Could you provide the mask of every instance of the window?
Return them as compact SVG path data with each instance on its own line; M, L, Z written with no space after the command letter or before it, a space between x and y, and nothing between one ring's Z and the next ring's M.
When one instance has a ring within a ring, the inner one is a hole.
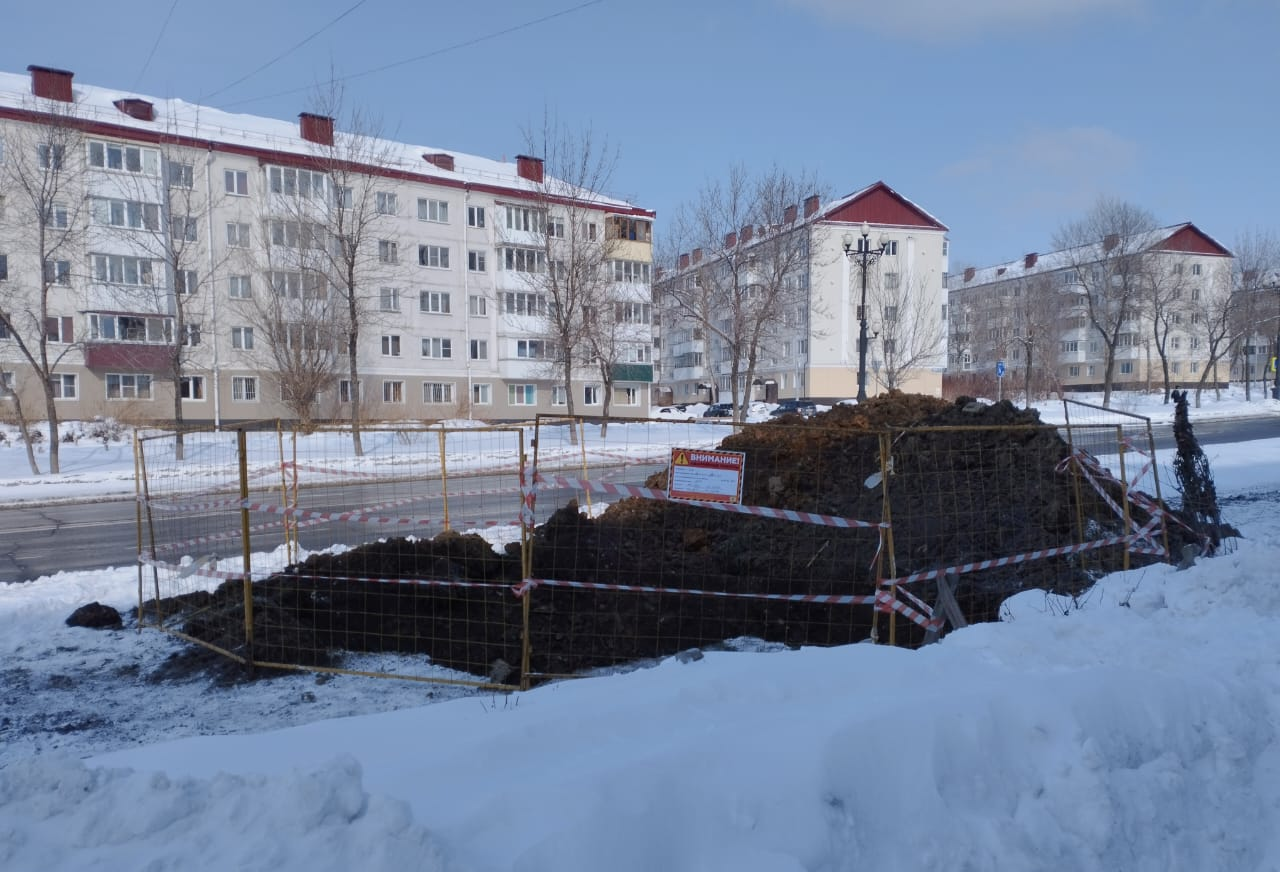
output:
M597 225L593 222L586 223L587 239L590 241L597 241Z
M252 350L254 346L254 328L250 326L239 326L231 328L231 343L233 349L242 350Z
M502 248L502 265L504 270L531 273L544 273L546 269L546 256L543 250L519 248Z
M252 295L251 291L250 276L246 275L233 275L229 277L229 296L233 299L251 299Z
M522 405L527 406L536 405L536 385L532 384L513 384L508 386L508 401L509 405L518 406Z
M250 229L250 225L246 223L227 222L226 227L227 247L240 248L247 248L251 246Z
M160 176L160 165L159 152L153 149L90 140L88 147L90 167L156 176Z
M118 342L139 342L167 344L173 342L173 319L165 317L149 317L137 315L122 315L91 313L89 317L90 339Z
M6 398L15 391L15 373L12 371L0 371L0 398Z
M884 310L884 319L886 323L896 323L898 316L898 306L886 306Z
M619 216L611 216L606 224L607 238L643 242L651 242L651 222L647 220L630 218Z
M548 313L546 295L524 292L505 292L503 296L503 308L506 315L527 315L544 316Z
M615 318L618 323L639 324L651 324L651 304L635 302L620 302L615 304Z
M203 376L183 376L180 380L180 397L185 400L202 401L206 399L205 390L205 380Z
M467 226L481 228L486 227L485 220L485 207L467 206Z
M349 186L334 185L333 205L339 209L352 209L354 200L353 193L353 189Z
M649 283L651 274L649 262L635 261L611 260L614 281L620 282Z
M453 404L453 393L454 387L453 383L435 382L423 382L423 403L428 404Z
M1191 290L1191 301L1199 301L1201 298L1201 289L1197 288Z
M1133 363L1130 361L1126 361L1120 363L1120 374L1132 374L1133 370Z
M304 248L318 250L324 250L327 235L323 227L318 224L309 222L287 221L274 219L267 222L268 238L269 244L291 248Z
M198 275L196 270L183 269L175 270L174 279L174 285L175 293L182 295L195 293L198 289Z
M105 198L93 198L90 203L90 218L93 223L109 226L136 229L158 230L160 226L160 205L129 200Z
M268 273L269 282L272 290L276 295L293 299L303 298L308 299L327 299L328 290L322 276L315 272L277 271L273 270Z
M418 245L418 259L420 265L429 267L445 269L449 269L449 247L430 245Z
M58 144L39 143L37 147L37 154L38 164L41 169L47 169L58 170L62 169L64 162L64 145Z
M383 263L390 264L398 263L398 246L396 242L387 240L379 240L378 245L379 261Z
M404 382L396 380L382 381L382 401L385 403L392 403L399 404L404 402Z
M567 390L565 386L561 385L552 386L551 395L551 406L563 406L567 405Z
M514 206L505 206L506 220L506 226L507 230L526 231L540 233L544 230L545 217L543 212L534 208Z
M269 189L273 193L290 196L324 198L327 192L327 181L324 173L310 170L272 166L267 168Z
M1079 351L1079 340L1068 340L1061 342L1061 351L1064 353L1073 353Z
M420 198L417 201L418 218L422 220L448 224L448 201Z
M1170 340L1170 346L1172 350L1177 351L1181 349L1181 341L1180 337L1172 337Z
M44 321L44 335L49 342L70 344L73 340L72 317L47 317Z
M884 290L897 290L900 286L900 274L896 272L886 272L883 276Z
M887 338L883 340L883 350L886 355L892 355L895 350L895 340L892 338Z
M67 286L71 284L71 268L69 260L52 260L44 262L44 279L45 283Z
M622 388L615 388L614 395L614 401L616 405L623 406L635 406L639 405L639 389L632 387L626 387Z
M339 403L348 404L352 402L353 393L351 388L352 382L348 379L341 379L338 384ZM361 382L358 393L360 397L363 398L362 384Z
M1192 337L1190 341L1190 346L1192 350L1199 350L1201 342L1199 337Z
M192 164L173 162L168 162L168 185L175 188L192 189L194 184L194 169Z
M1174 362L1172 365L1172 374L1181 374L1181 362Z
M599 385L590 384L584 386L584 392L583 397L584 401L584 405L591 406L600 405L600 391L601 389Z
M382 335L381 340L382 356L392 357L396 357L400 356L401 346L401 337L398 335Z
M395 215L398 210L397 194L390 192L379 191L375 193L375 209L378 214L387 215Z
M517 340L516 345L516 357L523 359L547 359L551 357L550 352L550 344L543 340Z
M224 173L224 189L227 194L238 196L248 196L248 171L227 170Z
M62 203L53 203L49 205L48 212L46 216L46 226L61 229L65 229L69 227L69 213L66 205Z
M120 374L108 373L106 379L107 399L151 399L151 376L144 374Z
M233 400L246 402L257 401L258 397L257 377L233 377L232 384L233 388L232 395Z
M8 279L8 270L7 255L3 254L0 254L0 281Z
M470 349L469 356L471 360L484 360L488 359L488 355L487 340L472 339L470 342Z
M472 316L478 316L482 317L487 315L487 298L480 295L471 295L468 299L468 314Z
M384 287L380 289L379 298L379 307L381 311L389 311L387 312L399 311L400 307L399 289Z
M450 314L450 296L449 292L420 291L419 307L421 312L436 314Z
M447 359L452 359L452 342L451 338L432 337L430 338L422 338L421 343L421 354L424 358Z
M1072 365L1068 367L1068 373L1069 377L1078 377L1080 374L1080 365Z
M1189 369L1191 373L1198 373L1200 366L1199 362L1192 361L1189 365Z
M563 219L555 218L549 218L547 221L547 236L555 238L564 238L565 234L565 224Z
M51 383L53 394L55 399L74 399L77 395L77 376L73 374L54 374L51 379Z
M1202 275L1202 265L1198 263L1192 265L1191 272L1192 276L1198 276Z
M191 347L199 345L201 338L201 332L200 323L184 323L181 337L183 346Z
M486 254L482 251L472 250L468 252L468 270L474 272L486 272Z
M491 385L487 383L477 383L472 385L472 403L478 405L490 405L492 401Z

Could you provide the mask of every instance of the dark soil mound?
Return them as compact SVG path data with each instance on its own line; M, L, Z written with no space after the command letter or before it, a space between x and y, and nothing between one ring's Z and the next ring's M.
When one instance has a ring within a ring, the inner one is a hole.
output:
M890 549L874 530L820 526L709 509L682 503L630 497L593 519L566 505L535 531L531 578L658 588L649 593L542 586L531 593L530 624L533 674L564 674L643 659L746 635L793 645L846 643L867 638L874 618L871 607L784 601L783 597L873 594L878 556L886 576ZM877 522L891 516L893 569L900 576L1078 542L1083 528L1090 539L1123 534L1122 523L1099 495L1059 468L1069 449L1056 430L1006 402L992 405L893 394L805 419L795 416L745 428L724 440L721 448L746 453L743 503ZM511 592L522 576L518 546L500 555L478 536L445 533L428 541L388 540L336 555L318 555L254 586L255 661L327 665L336 651L391 651L429 655L432 661L502 681L508 665L520 665L523 602ZM1035 587L1074 595L1101 573L1121 568L1120 548L1036 560L961 576L958 598L969 621L995 620L1001 599L1018 590ZM234 619L239 613L239 584L228 584L210 597L217 606L188 621L183 629L193 637L235 650ZM898 617L899 643L916 644L924 636L921 627ZM887 498L879 478L882 441L893 458ZM937 596L933 581L908 588L927 603ZM648 487L666 488L666 472L651 477ZM493 586L448 586L452 580ZM432 578L438 585L399 583ZM1170 528L1174 554L1182 543ZM693 590L722 596L684 596Z

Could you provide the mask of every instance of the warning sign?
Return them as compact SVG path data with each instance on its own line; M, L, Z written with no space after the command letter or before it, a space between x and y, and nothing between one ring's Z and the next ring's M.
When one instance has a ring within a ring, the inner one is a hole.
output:
M735 503L739 503L741 499L742 479L745 463L745 454L741 452L673 448L670 465L668 496L672 499Z

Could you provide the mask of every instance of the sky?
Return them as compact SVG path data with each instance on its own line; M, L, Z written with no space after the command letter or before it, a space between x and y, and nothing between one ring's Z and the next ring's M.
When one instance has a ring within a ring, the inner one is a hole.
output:
M1273 40L1280 29L1280 6L1270 0L934 0L708 0L694 4L672 0L497 0L464 4L413 3L402 0L315 0L307 4L226 0L220 3L63 0L58 6L59 27L39 4L13 4L0 31L0 56L11 73L33 63L72 70L85 83L206 102L219 108L289 119L310 107L316 85L334 74L345 78L346 94L396 139L507 160L526 150L526 134L549 116L618 148L619 160L609 192L658 211L658 239L681 205L736 163L760 172L774 165L814 174L838 197L882 179L951 228L951 269L988 265L1051 249L1054 232L1106 194L1149 209L1163 225L1191 221L1229 247L1243 232L1275 228L1269 200L1279 122L1271 110L1280 64Z
M126 609L137 595L134 567L55 575L0 587L0 701L0 867L54 872L117 869L420 872L580 872L856 870L1271 870L1280 866L1280 682L1273 631L1280 612L1274 569L1280 558L1280 438L1207 448L1226 517L1245 534L1232 550L1182 571L1158 564L1108 576L1075 600L1022 591L1004 604L1001 621L949 633L937 645L914 651L865 644L792 650L747 641L507 696L432 688L414 682L300 675L249 684L218 685L202 678L164 676L163 662L180 644L153 631L71 629L63 621L72 608L92 599ZM1208 415L1255 410L1230 398ZM104 454L100 446L67 446L68 454Z

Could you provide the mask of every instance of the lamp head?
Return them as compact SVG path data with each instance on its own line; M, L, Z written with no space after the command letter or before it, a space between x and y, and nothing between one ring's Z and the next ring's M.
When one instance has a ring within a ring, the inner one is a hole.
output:
M861 235L865 238L869 237L870 231L870 226L868 221L864 220L861 226Z
M852 233L846 231L842 237L843 247L846 253L852 250L854 241L854 237Z

